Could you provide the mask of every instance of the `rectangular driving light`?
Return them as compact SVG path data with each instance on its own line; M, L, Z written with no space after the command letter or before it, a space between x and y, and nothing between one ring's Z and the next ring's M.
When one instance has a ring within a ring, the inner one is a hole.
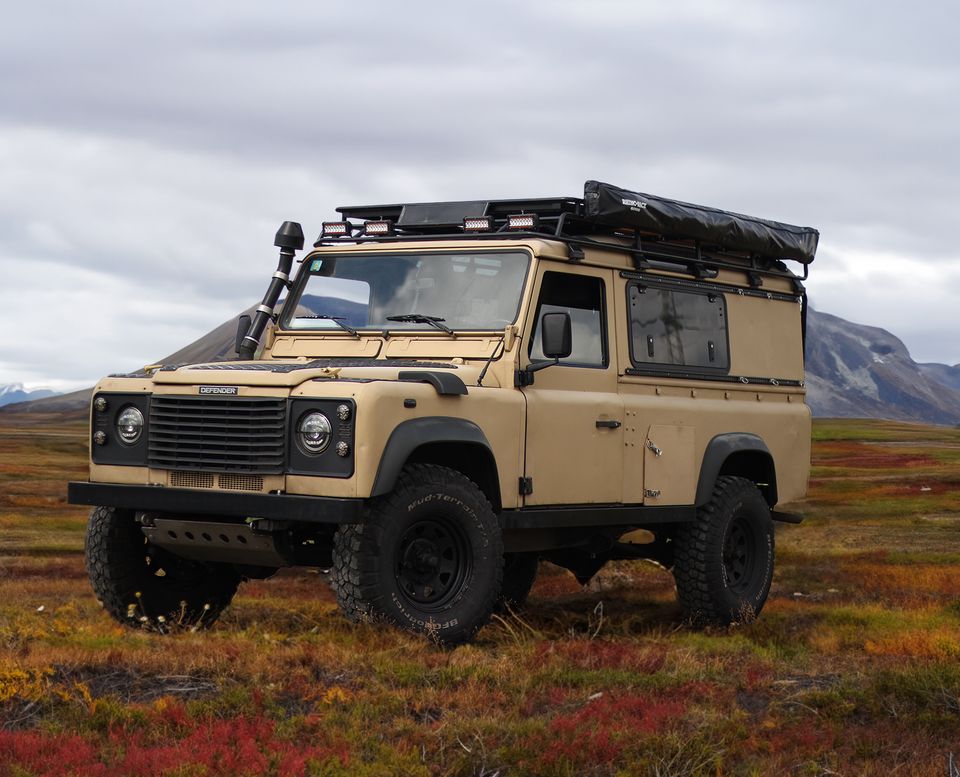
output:
M517 215L508 215L507 226L509 230L516 230L535 231L538 225L538 218L537 214L521 214Z
M468 217L463 219L463 228L464 232L473 232L490 231L492 228L492 218L488 216L484 216L480 217Z
M338 237L349 236L351 233L351 225L347 222L341 220L336 222L323 222L322 227L321 238L332 237Z
M368 236L389 236L394 234L393 223L388 220L378 220L376 221L367 221L364 225L364 234Z

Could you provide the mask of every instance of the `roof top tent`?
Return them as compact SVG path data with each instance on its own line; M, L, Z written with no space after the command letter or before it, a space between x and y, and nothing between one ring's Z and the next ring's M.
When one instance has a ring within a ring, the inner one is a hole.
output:
M815 229L786 224L627 190L596 181L586 181L582 198L565 197L530 199L420 203L338 207L342 222L324 222L324 229L315 246L347 241L423 239L493 239L514 236L546 237L566 243L572 260L582 259L584 247L612 248L609 237L621 239L613 247L630 253L638 270L653 268L664 263L682 267L696 277L709 277L724 267L804 280L815 255L820 234ZM785 260L801 264L801 277L787 269Z

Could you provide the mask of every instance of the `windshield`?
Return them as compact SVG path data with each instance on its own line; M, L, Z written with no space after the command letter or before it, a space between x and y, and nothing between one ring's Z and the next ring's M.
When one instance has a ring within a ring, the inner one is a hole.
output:
M445 328L465 330L500 330L515 321L529 261L528 253L520 251L509 252L366 254L330 256L308 260L306 283L301 282L283 316L283 328L297 330L343 330L340 324L356 329L436 331L438 322Z

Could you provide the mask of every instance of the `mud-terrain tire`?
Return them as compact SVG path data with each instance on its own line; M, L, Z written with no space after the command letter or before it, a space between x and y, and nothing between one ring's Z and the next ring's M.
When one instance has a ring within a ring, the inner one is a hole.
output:
M673 571L680 603L687 618L696 625L726 625L750 620L759 614L769 593L774 565L774 529L768 505L753 482L741 477L722 476L717 479L710 502L698 509L696 520L679 527L674 541L675 557Z
M85 560L87 572L96 596L108 613L119 622L134 627L161 631L178 626L210 626L229 604L241 579L231 566L182 559L150 544L135 521L133 511L96 506L90 513L85 542Z
M365 512L363 523L340 526L335 536L331 581L341 610L349 619L386 621L426 635L448 646L468 641L488 620L500 593L503 570L503 542L497 517L482 491L466 476L450 468L418 463L404 468L392 492L371 501Z
M535 553L507 553L504 557L503 578L500 595L496 607L497 611L503 612L509 609L516 610L524 606L536 579L539 565L539 555Z

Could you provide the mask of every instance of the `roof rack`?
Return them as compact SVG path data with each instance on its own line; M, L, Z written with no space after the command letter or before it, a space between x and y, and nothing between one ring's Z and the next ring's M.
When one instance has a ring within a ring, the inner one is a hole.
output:
M551 198L439 202L337 207L343 221L327 223L315 246L342 244L346 242L384 242L463 239L545 238L566 243L571 261L583 260L585 246L629 253L637 271L656 269L684 272L698 278L715 277L720 268L745 272L751 285L759 287L761 274L792 279L801 294L800 280L806 280L819 238L818 231L620 189L607 184L587 181L584 198L564 197ZM800 262L803 269L800 276L788 269L784 261ZM481 228L466 229L468 220Z

